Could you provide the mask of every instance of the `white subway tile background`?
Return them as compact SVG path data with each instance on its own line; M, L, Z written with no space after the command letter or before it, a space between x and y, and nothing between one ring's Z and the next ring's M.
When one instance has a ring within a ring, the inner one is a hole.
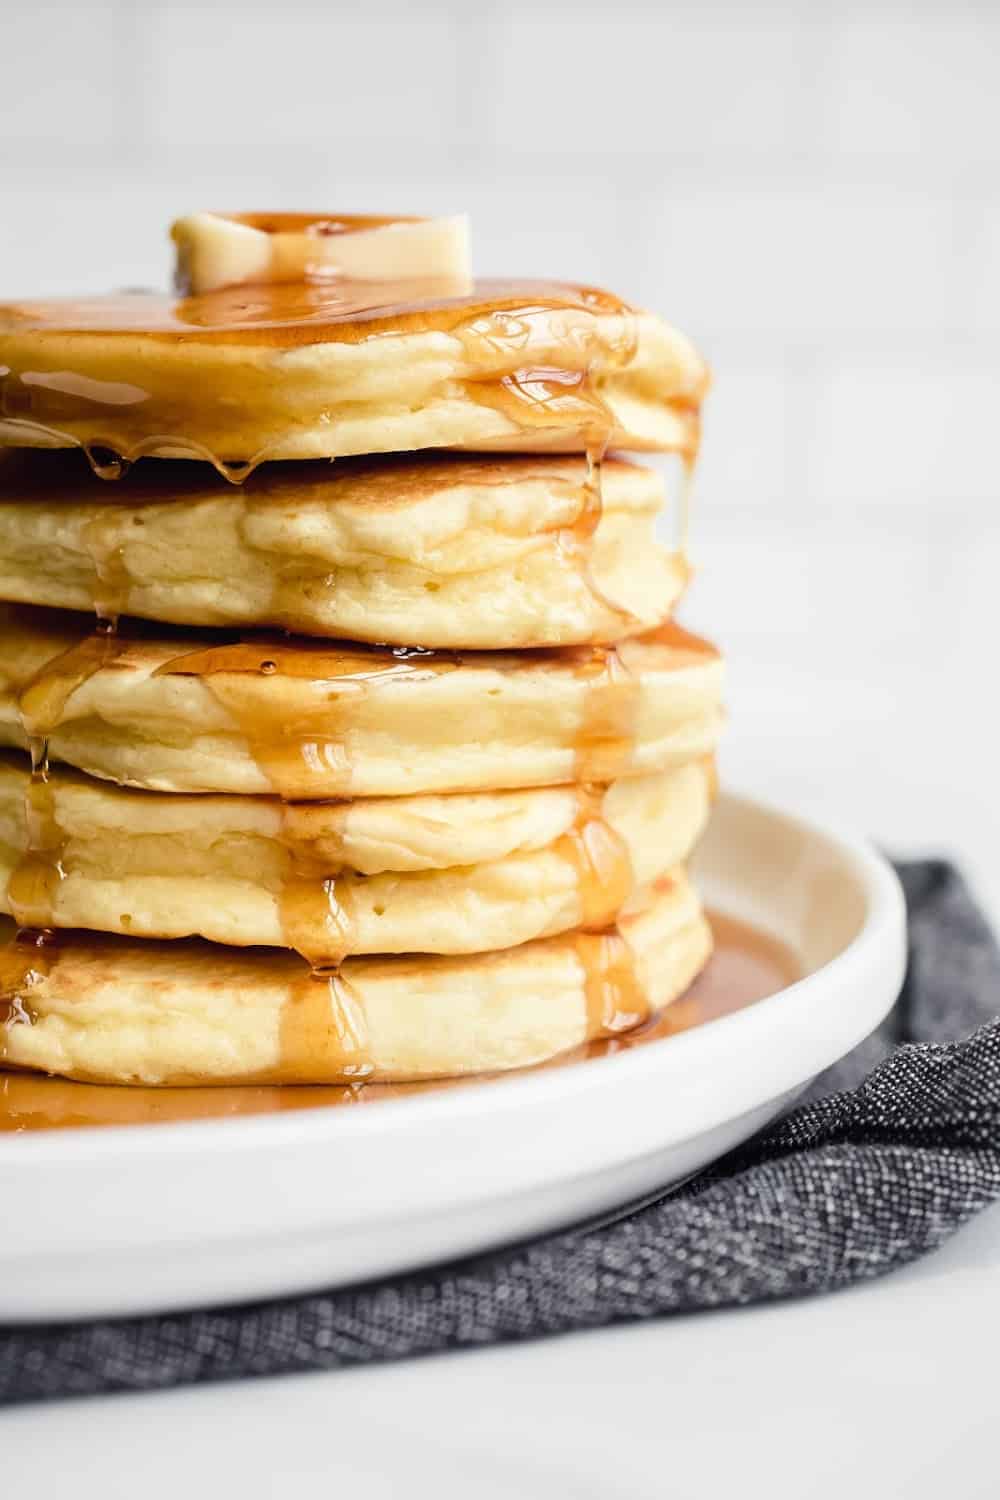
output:
M900 851L937 848L960 853L1000 909L1000 810L995 689L1000 581L1000 359L1000 7L988 0L845 0L841 2L505 0L505 4L220 0L197 3L0 3L0 289L10 296L161 284L169 273L164 227L175 214L198 207L301 207L328 210L469 211L480 270L595 280L660 310L698 340L716 371L694 504L692 541L700 569L687 616L724 643L732 662L729 776L860 825Z

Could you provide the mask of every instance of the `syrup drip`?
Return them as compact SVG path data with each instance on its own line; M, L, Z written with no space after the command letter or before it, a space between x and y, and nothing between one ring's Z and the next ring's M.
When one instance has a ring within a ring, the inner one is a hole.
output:
M332 867L341 865L343 851L337 838L324 838L320 846L311 845L308 834L309 807L284 804L283 831L292 871L283 881L279 902L284 945L300 953L312 966L314 974L336 973L345 959L358 951L357 924L351 908L351 885L340 880ZM614 922L634 891L634 877L627 843L601 814L605 787L580 787L577 792L578 808L572 827L554 844L554 850L571 868L580 899L580 928L590 931L604 929Z
M207 646L166 659L153 675L197 675L233 718L271 789L281 797L308 802L351 793L353 772L351 734L369 687L398 679L410 686L467 665L509 673L548 669L572 673L581 685L573 780L579 783L609 783L632 767L640 684L629 668L630 648L540 649L530 653L461 653L401 647L392 649L262 636ZM19 705L23 730L38 769L45 769L48 737L62 724L66 708L79 688L101 668L114 666L133 635L142 640L155 633L134 623L124 641L106 626L50 660L23 689ZM683 669L717 654L711 646L670 621L640 638L646 647L660 645L670 652L670 665ZM301 680L287 714L273 684L280 677Z
M242 485L264 458L264 454L262 453L251 459L242 461L222 460L215 460L214 465L219 473L227 480L235 485Z
M21 929L0 951L0 1066L4 1063L8 1055L8 1038L11 1031L18 1026L34 1024L35 1014L32 1003L32 992L47 976L50 966L50 956L47 950L52 941L52 933Z
M326 643L297 640L293 646L244 642L205 649L174 658L157 668L154 675L193 675L204 679L211 692L239 725L257 764L279 796L309 798L311 787L321 780L326 794L347 794L351 790L350 715L369 683L389 677L437 676L477 662L474 657L452 652L397 647L386 653L355 646L337 650ZM548 661L556 665L574 664L575 674L587 683L577 740L575 779L584 783L612 781L630 767L635 741L639 685L616 649L583 648L578 652L539 651L529 656L489 656L490 665L515 671ZM312 703L291 722L278 722L268 693L247 693L246 677L273 677L279 674L309 681Z
M32 742L39 742L43 748L52 733L62 722L69 702L76 692L93 676L105 667L113 664L118 654L118 642L116 632L111 622L104 622L104 628L99 628L47 662L23 688L18 703L18 711L21 727L32 749L33 759L47 760L46 752Z
M47 770L33 772L25 791L24 810L26 829L26 850L8 879L7 898L12 915L20 928L32 930L52 928L55 924L55 902L59 884L65 877L64 865L65 837L57 819L53 792Z
M16 436L22 434L27 447L39 438L54 440L56 446L79 449L85 456L94 476L110 483L124 478L136 461L147 456L178 458L208 463L223 479L236 486L242 485L253 472L270 457L270 447L262 448L249 460L225 460L207 446L188 438L157 434L136 442L129 449L127 457L112 450L86 443L70 432L31 420L6 416L4 411L0 386L0 417Z
M250 1083L300 1084L304 1082L327 1084L361 1083L374 1073L364 1009L350 982L335 965L303 969L302 977L290 984L279 1015L279 1059L275 1066L243 1081ZM22 929L0 952L0 1067L9 1060L8 1035L15 1026L34 1025L37 1018L32 993L50 972L55 933ZM101 952L102 942L92 934L85 934L86 941L76 943L84 951Z
M106 481L116 481L124 477L130 466L130 461L111 448L86 442L82 447L95 476Z
M433 677L456 669L461 660L454 653L425 651L420 648L395 648L389 653L356 646L338 647L323 641L297 640L294 645L269 640L239 642L184 654L159 666L154 676L189 675L202 678L216 699L238 724L255 761L275 792L282 797L309 797L321 783L325 795L350 791L351 765L348 736L350 714L373 679ZM274 713L272 688L264 683L282 675L309 682L309 701L290 722ZM259 691L247 692L247 677L263 679Z
M312 967L314 974L328 975L337 971L340 965L357 947L356 926L346 891L339 888L336 875L311 875L304 871L301 854L294 856L296 868L292 875L283 881L280 897L280 916L285 946L298 952Z
M614 413L601 391L608 373L624 370L634 360L638 347L638 324L631 310L620 304L621 335L609 345L592 331L572 329L562 349L566 368L523 366L520 361L524 351L529 350L537 330L537 312L518 315L497 313L475 320L458 332L471 362L489 370L488 376L466 379L464 389L473 400L504 413L521 432L562 427L584 434L586 467L582 504L573 525L560 531L556 541L569 562L578 569L593 597L630 629L636 617L606 596L598 586L592 572L593 541L603 515L602 462L617 425ZM505 368L506 361L516 361L511 369Z
M49 738L62 720L67 704L79 687L113 658L116 652L115 624L105 620L94 634L84 638L46 664L23 688L17 706L20 725L27 742L31 761L31 776L24 796L25 851L8 880L7 899L18 926L31 932L53 928L58 889L65 876L64 861L66 837L58 822L54 793L49 777Z
M455 670L463 660L457 653L416 647L369 648L362 644L340 644L313 638L279 639L265 637L221 643L181 654L157 667L155 675L186 675L199 677L279 675L313 682L322 688L332 683L367 683L377 678L436 675Z
M263 635L182 651L156 666L153 676L198 676L232 719L271 789L284 798L307 801L351 794L353 770L351 736L369 689L396 681L409 688L464 666L512 674L542 670L572 675L581 686L573 781L584 784L609 783L632 769L641 681L629 668L631 646L547 649L516 653L463 653L411 647L387 648ZM47 738L60 726L73 695L95 673L123 659L131 638L156 640L165 628L154 631L130 622L128 637L118 637L108 620L103 627L47 663L23 689L20 701L21 725L40 765L44 762ZM661 645L671 654L667 666L683 669L717 655L713 647L669 621L638 639L644 647ZM282 696L280 679L296 679L301 686Z
M289 1084L315 1081L320 1074L321 1081L332 1083L360 1082L371 1076L373 1069L364 1011L349 981L338 971L312 969L293 987L282 1008L280 1027L280 1061L277 1069L268 1075L268 1082Z
M650 1016L650 1000L638 975L632 950L620 931L611 930L597 933L580 932L574 940L577 956L584 970L588 1039L612 1038L641 1024Z
M411 456L387 456L365 461L341 460L334 469L321 461L271 465L240 497L249 523L242 541L250 549L258 515L266 528L273 524L275 501L337 504L341 494L370 498L372 506L404 504L439 484L442 491L465 482L502 487L502 472L507 466L515 483L521 475L542 480L561 498L557 518L534 534L578 576L614 623L604 626L599 639L615 639L643 628L625 603L605 590L593 565L593 553L603 515L602 485L605 468L599 443L593 442L568 473L563 460L548 470L544 458L535 470L530 459L489 460L484 478L481 459L438 454L425 465ZM94 579L87 588L99 618L110 620L138 611L157 613L138 586L144 559L133 550L149 520L160 551L170 538L173 502L191 501L194 520L200 503L219 500L219 487L204 465L162 459L142 466L125 481L126 496L92 506L81 528L81 543L89 558ZM0 449L0 485L15 502L78 505L83 472L78 453ZM313 572L314 564L302 558L274 573L269 597L256 595L244 601L248 614L277 628L310 630L310 614L304 611L304 594L333 593L337 574ZM154 588L169 593L169 575L158 569ZM262 567L273 567L273 553L264 552Z
M570 864L580 896L581 914L579 926L586 931L601 930L613 923L631 895L634 887L634 877L627 844L602 815L601 810L605 787L581 787L578 792L578 811L572 829L557 842L555 850Z
M311 965L313 973L325 977L336 974L344 959L357 951L356 921L350 904L350 889L338 878L346 857L341 832L316 814L322 811L322 803L282 802L282 840L290 866L283 879L280 896L280 916L285 947L296 950Z
M131 578L124 561L124 549L120 522L113 512L103 511L94 516L85 526L83 540L94 567L96 578L94 597L94 608L99 624L112 633L116 631L119 618L126 611L131 585Z
M630 769L636 738L639 697L639 684L618 651L597 649L577 669L589 680L575 746L576 779L584 783L602 782L609 783Z
M604 509L602 483L603 461L607 439L599 442L589 441L585 453L586 470L582 490L582 501L576 516L570 525L559 529L556 535L556 545L563 558L579 574L592 597L615 617L623 634L633 630L639 618L625 606L614 600L601 588L593 573L593 551L596 534L601 522Z

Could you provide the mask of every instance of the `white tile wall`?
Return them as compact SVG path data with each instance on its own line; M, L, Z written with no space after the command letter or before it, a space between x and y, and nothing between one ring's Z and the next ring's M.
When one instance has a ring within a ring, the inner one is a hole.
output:
M909 4L901 0L896 4L849 5L831 34L827 112L830 149L865 155L908 155L919 170L932 158L938 169L952 175L966 164L997 161L997 42L995 6L959 0Z
M57 148L68 135L74 146L109 151L114 149L115 110L112 83L113 73L115 10L111 2L53 9L46 6L3 5L0 11L0 137L3 141L0 159L14 159L23 151L30 155L42 145Z
M689 614L725 641L733 663L730 769L779 793L812 799L906 848L934 842L962 850L1000 901L1000 819L995 691L1000 573L1000 359L1000 6L963 0L788 1L536 0L336 3L308 0L216 0L198 4L0 0L0 287L11 294L161 283L166 275L165 222L189 207L244 205L471 212L480 268L562 275L605 282L661 309L702 342L717 372L696 499L694 540L701 568Z
M817 371L818 399L809 452L809 489L822 506L848 508L858 517L877 505L890 505L901 512L900 523L907 528L914 526L914 510L939 523L939 539L945 543L948 517L957 508L990 510L1000 499L999 470L988 450L996 443L1000 413L1000 362L984 348L942 341L933 348L873 353L838 350L823 358Z
M788 162L779 176L770 157L766 167L717 168L710 178L703 166L659 173L647 191L643 217L643 289L664 291L705 337L740 333L767 348L776 338L823 343L947 333L961 314L967 291L940 274L943 267L955 265L969 220L968 205L947 182L906 185L850 178L848 165Z
M341 149L357 136L373 144L405 139L409 145L444 147L460 138L461 73L467 49L460 10L434 12L403 5L381 16L360 7L334 7L156 4L151 9L140 43L146 87L146 127L152 144L167 147L227 147L249 152L260 143L292 152L301 144L312 154L333 145L320 181L336 180ZM373 47L377 53L377 66L370 66Z
M614 6L504 5L489 29L495 80L487 93L484 121L491 145L542 154L591 152L649 161L667 149L694 158L717 151L738 156L784 150L800 126L804 19L786 7L712 4L675 7L640 3Z

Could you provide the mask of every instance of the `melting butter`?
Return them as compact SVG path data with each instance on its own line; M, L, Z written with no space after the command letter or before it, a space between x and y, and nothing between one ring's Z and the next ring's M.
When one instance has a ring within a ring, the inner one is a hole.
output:
M436 219L381 217L196 213L176 221L170 232L178 253L174 280L182 294L197 295L230 286L350 278L364 283L426 277L455 277L471 289L468 223L464 216Z

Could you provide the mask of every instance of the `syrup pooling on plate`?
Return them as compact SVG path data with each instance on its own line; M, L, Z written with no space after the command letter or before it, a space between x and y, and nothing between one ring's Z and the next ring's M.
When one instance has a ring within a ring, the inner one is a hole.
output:
M0 1133L123 1124L152 1125L192 1119L217 1119L282 1112L292 1109L356 1108L472 1086L484 1081L482 1075L410 1084L368 1084L321 1087L235 1086L155 1088L89 1084L19 1072L0 1073ZM590 1043L532 1070L540 1072L651 1045L759 1002L802 977L802 965L792 951L770 935L714 912L710 917L715 943L712 958L686 994L633 1030ZM493 1075L490 1086L503 1087L504 1075Z
M253 453L214 451L200 436L188 364L170 359L154 370L129 359L130 379L101 379L83 369L67 368L66 341L78 340L84 366L93 340L150 339L157 344L248 345L266 353L328 343L352 344L413 334L443 334L457 339L462 351L460 386L466 398L504 413L516 432L584 431L588 445L603 450L615 422L602 390L611 374L626 372L637 349L636 313L613 295L587 286L538 282L478 282L471 294L460 279L426 277L397 282L366 282L339 278L333 282L238 286L181 299L147 293L0 307L0 418L5 421L7 439L82 446L99 477L117 479L127 464L146 454L195 458L211 462L224 477L238 483L280 446L280 435ZM227 359L213 369L213 396L225 406L251 405L262 372ZM663 397L677 417L680 449L693 454L697 444L697 393ZM46 368L46 336L57 336L59 347Z
M580 1058L600 1057L635 1048L640 1048L723 1017L775 994L803 977L803 964L794 951L773 935L727 915L710 911L708 915L713 937L713 951L707 966L682 996L638 1026L595 1044L584 1046L560 1061L569 1064Z

